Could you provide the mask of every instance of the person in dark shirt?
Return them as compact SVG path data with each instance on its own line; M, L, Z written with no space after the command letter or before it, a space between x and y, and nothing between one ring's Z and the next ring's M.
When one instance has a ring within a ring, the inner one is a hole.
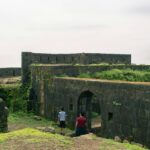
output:
M80 115L81 116L77 117L76 122L76 136L78 136L83 135L87 133L86 130L86 118L84 117L84 113L80 113Z

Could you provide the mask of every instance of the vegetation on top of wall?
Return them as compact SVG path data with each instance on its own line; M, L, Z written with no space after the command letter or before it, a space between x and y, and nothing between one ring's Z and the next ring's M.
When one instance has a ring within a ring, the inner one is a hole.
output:
M150 70L138 71L139 70L125 69L113 69L111 70L105 71L93 73L94 74L88 73L83 73L78 76L78 77L83 78L93 78L100 79L115 80L133 81L146 82L150 82Z
M91 63L93 64L76 64L78 63L72 65L77 66L107 66L112 65L108 63L103 63L95 64ZM112 64L114 65L119 65L117 64ZM125 64L124 63L124 65L125 65Z
M8 107L10 112L12 112L21 111L19 110L26 112L27 108L27 103L29 95L29 87L27 86L23 86L19 84L14 84L10 85L0 85L0 97L6 102L6 106Z
M54 75L52 76L51 77L69 77L67 74L64 73L56 76ZM50 76L49 77L50 77Z
M58 65L63 66L61 65L67 66L71 65L72 66L113 66L111 65L116 66L120 66L124 65L123 66L128 64L112 64L106 63L92 64L80 64L82 63L78 64L80 63L70 64L72 63L68 64L43 64L39 63L35 63L30 65L31 66L35 66L33 67L38 66L50 66L55 65L60 66Z

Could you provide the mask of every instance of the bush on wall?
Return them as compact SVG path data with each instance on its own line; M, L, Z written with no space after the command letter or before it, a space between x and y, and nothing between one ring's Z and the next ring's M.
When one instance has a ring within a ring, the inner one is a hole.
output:
M105 71L99 72L97 72L92 74L88 73L81 74L77 77L84 78L93 78L100 79L115 80L133 81L138 82L138 81L141 82L150 82L150 72L149 70L141 71L129 69L123 69L125 70L117 69L114 69Z

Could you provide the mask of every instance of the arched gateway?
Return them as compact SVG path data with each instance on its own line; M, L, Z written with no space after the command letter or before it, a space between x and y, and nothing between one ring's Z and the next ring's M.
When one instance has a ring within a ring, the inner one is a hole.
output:
M81 111L82 112L86 114L85 115L87 119L87 124L89 129L91 129L93 127L93 123L92 122L94 117L95 113L98 120L96 123L98 122L100 128L101 121L100 116L100 106L99 102L96 98L95 96L91 91L87 90L87 91L82 92L79 97L78 102L78 107L77 105L78 111L77 110L78 115L77 113L78 116Z

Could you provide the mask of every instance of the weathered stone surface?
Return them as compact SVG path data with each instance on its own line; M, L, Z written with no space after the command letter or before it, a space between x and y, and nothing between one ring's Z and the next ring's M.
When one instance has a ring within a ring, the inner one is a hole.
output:
M97 64L101 63L118 64L131 64L131 55L115 54L109 54L91 53L87 53L69 54L45 54L39 53L23 52L22 55L22 82L25 84L29 82L30 78L30 65L33 64L37 63L38 64Z
M92 110L96 110L100 112L101 116L101 135L112 138L116 136L120 137L121 141L126 140L130 142L134 141L150 147L150 83L144 83L136 82L138 83L119 81L108 81L92 79L80 79L75 77L82 73L90 72L91 73L114 69L125 69L130 68L134 70L150 70L150 65L131 65L131 55L116 55L94 54L71 54L67 55L63 54L57 55L49 54L45 54L23 53L22 61L23 76L22 75L23 83L27 83L31 72L32 87L30 104L33 111L40 115L44 116L50 119L57 120L57 115L59 110L62 105L67 112L68 116L67 119L70 126L74 127L76 118L79 112L84 110L88 119L87 122L89 129L91 128L91 114ZM117 64L122 63L126 65L102 65L96 66L88 65L93 63L97 64L102 62L112 64ZM60 75L67 75L73 78L54 78L54 76L58 76ZM29 65L37 62L37 65ZM84 64L82 65L73 65L75 64Z
M98 101L97 106L99 106L101 115L101 125L102 136L114 138L117 134L122 140L127 139L129 142L134 141L150 147L150 120L149 115L150 107L148 107L150 104L150 97L147 96L150 95L150 84L148 83L119 82L113 81L107 81L91 79L63 78L51 78L44 80L33 80L33 86L34 94L32 102L34 111L39 114L43 114L44 111L44 116L50 119L57 120L57 114L61 106L63 106L67 112L68 115L67 120L70 125L74 126L76 117L79 110L79 99L85 99L90 102L86 104L88 109L86 111L88 118L88 123L89 129L91 120L90 115L91 109L93 99ZM42 106L40 105L42 101Z
M5 103L0 97L0 132L7 132L8 128L7 121L8 113L8 109L5 105Z
M21 76L21 68L0 68L0 77L8 77Z
M81 74L84 73L88 73L92 74L96 72L100 72L109 70L114 69L129 69L142 71L143 70L150 70L150 65L94 65L96 66L88 65L75 65L75 66L67 64L63 65L58 64L54 65L50 64L43 64L41 65L33 65L30 67L31 71L32 80L42 80L43 78L46 79L50 77L57 76L61 76L65 75L71 77L76 77ZM150 96L149 93L145 93L145 97L149 97ZM148 107L147 104L146 106Z

